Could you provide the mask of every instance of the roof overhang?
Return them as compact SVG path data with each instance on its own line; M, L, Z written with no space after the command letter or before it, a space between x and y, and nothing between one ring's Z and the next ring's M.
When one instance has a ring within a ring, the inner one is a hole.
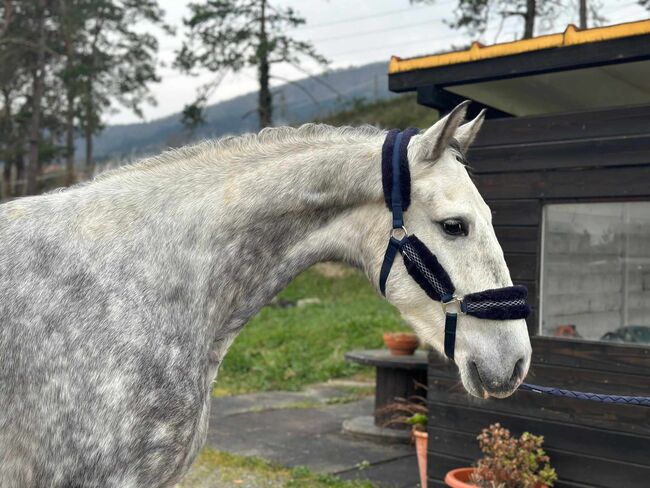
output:
M464 99L475 100L477 106L490 107L492 116L539 114L650 103L650 20L642 21L580 31L570 25L564 33L483 47L475 42L469 50L408 59L392 58L389 68L389 88L395 92L417 91L419 103L444 110Z

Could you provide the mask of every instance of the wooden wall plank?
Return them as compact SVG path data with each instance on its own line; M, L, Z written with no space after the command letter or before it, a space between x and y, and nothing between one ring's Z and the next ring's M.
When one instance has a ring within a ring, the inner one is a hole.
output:
M552 143L535 144L529 143L518 145L471 149L468 154L468 160L474 174L501 172L513 172L570 168L589 168L638 165L646 165L650 163L650 154L647 149L650 145L650 134L644 134L610 139L592 139Z
M429 451L428 458L431 462L428 462L428 480L437 483L432 486L447 486L443 482L447 472L455 468L471 466L475 460L469 457L449 456L439 450L434 450L433 442L428 443Z
M607 373L613 371L622 374L634 374L648 376L650 369L650 348L643 346L638 346L591 341L564 339L549 337L536 337L531 339L533 350L532 362L536 364L545 364L578 369L586 368Z
M486 200L492 212L494 226L538 226L541 222L541 205L540 201L536 199L522 200Z
M526 254L510 252L504 253L506 262L510 271L513 282L528 281L537 281L537 262L538 258L536 254Z
M531 362L533 366L551 366L559 368L583 370L602 373L603 384L613 382L607 378L609 374L640 376L648 378L646 385L650 388L650 379L647 374L650 370L650 350L648 346L579 340L554 337L538 336L531 339L533 353ZM457 377L457 366L436 354L431 352L428 359L429 367L429 373L442 370L446 371L445 377Z
M616 393L622 395L636 395L640 396L647 395L650 390L650 379L647 375L625 374L610 371L606 374L600 371L583 368L568 368L564 366L533 364L530 369L527 379L528 382L543 385L554 386L561 385L563 389L576 390L605 394Z
M502 226L494 225L494 229L498 240L504 252L523 253L537 253L539 248L539 240L540 226Z
M454 405L475 406L500 413L504 419L511 415L520 415L584 426L608 429L648 437L650 443L650 409L642 406L607 404L539 394L531 392L518 391L506 399L490 399L486 400L470 397L463 388L457 375L453 377L445 376L445 369L431 368L428 381L429 388L428 395L430 402Z
M547 199L607 198L636 197L650 197L650 165L637 167L605 168L589 170L507 173L475 175L477 185L485 200L526 199L532 198Z
M530 416L512 414L505 416L499 412L478 407L462 405L452 405L432 402L429 406L429 421L435 426L476 435L484 428L498 421L517 435L532 429L531 421L545 438L545 445L562 450L582 453L588 455L637 464L650 467L650 458L648 454L649 441L647 437L622 433L609 430L545 420ZM611 449L613 445L620 446L620 449Z
M479 134L474 142L473 147L499 146L503 145L550 142L590 138L600 138L649 133L648 120L650 120L650 104L642 106L584 111L573 113L523 117L494 119L485 121Z
M535 304L538 303L538 299L530 295L529 302L531 305L531 312L527 319L526 318L528 332L531 339L539 333L539 311Z

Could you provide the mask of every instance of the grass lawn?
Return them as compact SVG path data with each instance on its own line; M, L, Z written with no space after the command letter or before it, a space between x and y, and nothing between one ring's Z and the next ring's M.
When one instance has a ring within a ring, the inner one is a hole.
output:
M382 347L382 333L387 330L406 330L396 309L375 293L364 275L347 267L327 264L315 267L298 276L279 296L275 303L265 307L244 329L234 343L222 364L214 390L216 396L264 390L297 390L305 385L362 373L370 374L366 368L344 361L344 353L353 349ZM306 301L304 306L296 306L300 299L319 299Z
M315 473L306 468L298 468L290 469L274 465L263 459L252 457L243 457L207 448L202 451L189 472L176 488L212 488L216 486L243 486L250 488L374 488L372 483L360 481L343 481L333 476Z

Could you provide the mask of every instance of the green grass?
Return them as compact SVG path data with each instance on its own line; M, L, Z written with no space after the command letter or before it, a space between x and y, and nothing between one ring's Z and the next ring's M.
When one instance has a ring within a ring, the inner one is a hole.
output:
M275 465L261 458L239 456L206 448L199 455L188 474L184 478L177 488L205 488L217 486L238 486L288 488L373 488L374 484L364 481L343 481L334 476L314 473L307 468L301 467L290 469Z
M367 280L359 271L349 269L341 277L329 277L312 268L299 276L279 295L279 299L294 302L302 298L318 298L321 302L300 307L283 308L267 306L246 326L234 343L223 362L214 391L216 395L233 394L264 390L298 390L305 385L348 376L367 370L358 365L345 361L344 353L353 349L382 347L382 333L387 330L405 330L396 310L374 292Z

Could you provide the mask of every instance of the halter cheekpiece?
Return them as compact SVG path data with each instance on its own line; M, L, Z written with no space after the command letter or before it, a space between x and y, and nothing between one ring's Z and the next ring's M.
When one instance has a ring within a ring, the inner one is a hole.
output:
M461 296L455 295L455 288L449 276L436 257L415 235L409 235L404 225L403 212L407 210L410 204L410 175L407 150L410 139L418 133L418 129L410 128L402 132L396 129L389 131L384 142L382 150L382 178L384 197L387 206L392 213L393 225L381 270L379 286L382 294L386 294L386 283L396 255L399 251L409 274L431 299L441 302L446 317L444 339L445 354L453 360L454 354L457 320L458 314L464 314L483 319L503 320L525 319L531 311L527 303L527 289L522 286L512 286L482 291Z

